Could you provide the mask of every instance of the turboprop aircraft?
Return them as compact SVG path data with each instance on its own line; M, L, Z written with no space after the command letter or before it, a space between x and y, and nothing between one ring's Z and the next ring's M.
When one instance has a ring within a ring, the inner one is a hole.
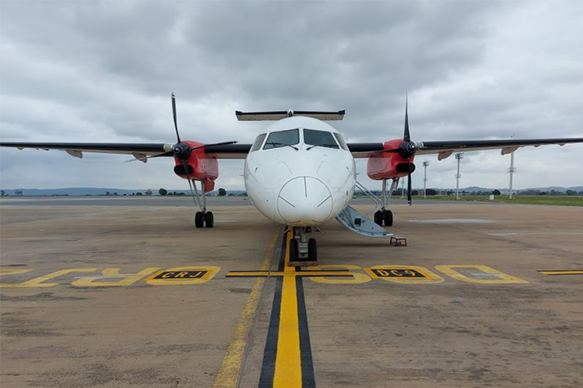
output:
M358 143L346 143L341 134L325 121L343 120L346 111L328 112L302 111L248 112L235 112L239 121L275 121L250 144L239 144L235 141L207 144L194 141L181 140L178 128L175 97L172 93L172 109L177 143L66 143L0 142L0 146L7 147L63 150L75 157L82 158L84 152L127 154L144 163L153 158L172 157L175 163L174 171L178 176L187 180L194 200L200 210L195 213L194 224L196 228L213 228L214 215L206 207L206 193L213 190L219 174L218 159L245 159L244 178L247 194L256 208L269 219L293 229L294 238L290 243L290 262L315 262L317 258L316 240L306 236L328 221L335 218L350 229L366 236L377 237L392 235L381 226L393 226L393 214L387 207L387 200L398 184L399 179L406 177L408 182L408 201L411 205L411 175L415 170L414 159L416 155L437 154L440 161L459 151L469 151L501 149L502 155L514 152L520 147L552 144L583 143L583 138L438 141L413 142L410 137L407 104L403 137L384 142ZM356 188L366 189L357 182L355 158L368 158L367 173L371 179L382 181L382 201L371 195L378 203L379 210L374 213L374 223L348 205ZM393 182L387 191L387 179ZM196 183L202 188L200 195Z

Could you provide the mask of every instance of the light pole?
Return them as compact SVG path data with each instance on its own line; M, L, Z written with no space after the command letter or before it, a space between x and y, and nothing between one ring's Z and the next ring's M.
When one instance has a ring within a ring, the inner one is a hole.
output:
M510 178L509 181L509 199L514 199L513 184L513 174L517 171L515 167L514 166L514 152L512 152L511 155L511 162L510 166L508 170Z
M461 160L463 157L463 153L459 153L455 155L455 157L457 161L457 165L456 184L456 200L459 200L459 181L461 177L460 170L460 164Z
M429 161L425 161L423 162L424 170L424 198L426 198L426 192L427 174L427 168L429 164Z

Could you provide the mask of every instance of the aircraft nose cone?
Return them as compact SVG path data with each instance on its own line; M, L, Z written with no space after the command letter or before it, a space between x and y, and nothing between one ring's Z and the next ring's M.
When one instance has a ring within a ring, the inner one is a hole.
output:
M277 201L279 214L288 224L295 225L311 225L324 222L332 212L332 198L330 190L323 182L316 178L304 176L295 178L287 182L282 188Z

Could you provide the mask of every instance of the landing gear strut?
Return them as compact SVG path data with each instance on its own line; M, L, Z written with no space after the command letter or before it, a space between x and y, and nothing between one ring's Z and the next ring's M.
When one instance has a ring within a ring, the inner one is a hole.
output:
M311 228L307 227L293 227L293 237L290 241L289 252L289 262L290 266L298 266L315 265L317 262L317 243L315 238L307 238L307 233L311 233Z
M201 180L202 202L196 186L196 182L193 182L194 190L196 197L192 196L195 198L195 202L200 208L202 210L195 213L194 222L196 228L201 228L205 226L208 228L214 228L214 216L212 212L206 210L206 205L205 182Z
M394 178L393 180L387 196L387 184L386 179L383 179L382 184L382 205L381 210L375 212L374 217L374 222L381 226L393 226L393 214L391 210L386 209L387 204L394 190L398 185L399 178Z

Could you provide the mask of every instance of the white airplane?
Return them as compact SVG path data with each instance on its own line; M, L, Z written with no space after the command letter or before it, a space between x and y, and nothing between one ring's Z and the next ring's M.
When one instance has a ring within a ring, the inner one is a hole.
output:
M84 152L128 154L145 163L149 159L159 157L173 157L175 162L174 173L188 180L193 197L200 208L195 214L194 223L197 228L214 226L214 214L207 210L205 194L213 189L218 175L218 159L245 159L244 178L247 194L257 209L269 219L292 228L295 236L290 245L290 262L315 262L317 258L316 239L306 237L313 230L329 220L336 218L351 229L370 236L390 236L381 226L393 226L393 214L387 207L387 199L397 185L400 178L408 177L408 200L411 205L411 174L415 169L413 162L416 155L437 154L440 161L459 151L502 149L502 155L516 151L519 147L552 144L583 143L583 138L446 141L413 142L410 137L407 108L405 110L404 138L375 143L346 143L341 134L325 121L342 119L346 111L330 112L292 111L235 113L239 121L276 121L251 144L238 144L234 141L208 144L192 141L182 141L178 132L175 98L172 94L172 109L177 140L176 144L150 143L45 143L0 142L0 146L7 147L63 150L73 156L82 158ZM367 173L371 179L382 180L383 195L379 210L374 214L374 223L358 213L348 205L357 186L355 158L368 158ZM198 191L196 182L200 182L202 195ZM387 182L390 178L392 186L387 191Z

